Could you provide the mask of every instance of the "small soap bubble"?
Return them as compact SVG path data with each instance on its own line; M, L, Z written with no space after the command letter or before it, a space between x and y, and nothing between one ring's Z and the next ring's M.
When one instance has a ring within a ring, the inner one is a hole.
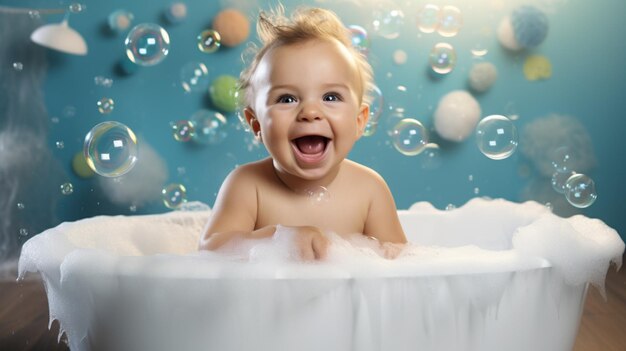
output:
M424 126L417 120L410 118L405 118L396 124L391 135L393 146L401 153L407 156L413 156L417 155L423 151L426 144L428 144L428 133Z
M453 6L445 6L441 9L440 16L440 22L437 28L437 33L444 37L452 37L458 34L463 23L462 13L457 7Z
M567 191L566 186L567 181L572 175L577 174L574 172L556 172L552 175L551 182L552 186L555 191L561 194L563 194Z
M181 87L187 92L193 92L206 91L207 87L209 86L210 82L208 69L204 63L198 62L189 62L182 67L180 71Z
M571 166L575 161L572 153L569 147L565 146L561 146L553 150L550 154L551 163L556 171L562 173L566 173L572 171Z
M32 19L36 20L41 18L41 15L39 11L35 10L29 10L28 13L29 17Z
M227 121L225 116L219 112L203 109L196 111L191 117L190 121L194 129L194 133L192 135L193 141L204 144L217 144L222 142L227 136Z
M507 116L510 120L514 121L519 119L519 113L515 101L509 101L504 108L506 118Z
M374 7L372 11L372 19L373 17L372 25L374 32L387 39L394 39L398 37L404 23L404 15L400 8L392 1L378 1L374 3Z
M55 124L57 124L61 121L60 120L58 117L54 116L52 117L51 118L51 122Z
M176 141L183 142L187 142L191 140L193 136L194 132L194 127L192 123L188 120L180 120L172 124L173 137Z
M161 193L163 202L166 207L170 209L176 209L180 206L187 201L187 197L186 188L181 184L175 183L171 183L162 189Z
M17 203L17 207L20 211L21 210L25 209L25 207L24 203L19 202Z
M68 182L64 183L60 186L61 193L64 195L69 195L73 193L73 184Z
M473 190L473 192L476 196L477 195L480 193L480 189L477 187L476 186Z
M468 181L471 182L474 180L474 176L471 174L469 175L468 176Z
M315 205L322 205L329 202L331 198L331 194L326 187L322 186L315 186L305 190L305 194L308 198L309 202Z
M445 43L437 43L432 49L429 56L429 62L431 67L433 71L439 74L447 74L451 72L454 68L456 64L457 60L457 55L455 50L451 44Z
M501 160L506 158L513 154L517 147L518 143L517 131L512 122L506 117L499 115L492 115L482 119L478 124L476 128L476 139L479 150L486 156L494 160Z
M124 174L130 171L134 166L137 160L137 139L133 131L128 127L121 123L113 121L107 121L94 126L86 136L84 141L83 152L86 162L91 169L102 176L111 177L116 177Z
M71 13L79 13L84 11L85 9L86 11L86 6L82 4L78 3L71 3L68 8Z
M135 212L137 211L137 206L135 205L130 205L129 207L129 211L134 213Z
M446 211L450 211L456 209L456 206L453 204L450 204L446 205L445 209Z
M12 65L14 70L17 71L22 71L23 69L23 64L20 62L14 62Z
M436 30L440 23L441 19L441 9L437 5L431 4L426 4L418 13L417 17L417 21L418 29L423 33L432 33Z
M111 87L113 83L113 79L102 76L97 76L95 77L94 78L94 83L99 86L106 87L104 88L109 88Z
M348 25L348 29L351 35L351 40L352 46L358 50L358 51L364 55L368 54L370 46L370 42L367 31L363 27L356 25Z
M63 149L64 147L64 142L62 141L56 141L56 143L55 144L57 149Z
M488 53L488 49L484 47L482 43L477 43L472 47L471 52L471 53L474 58L482 58Z
M136 26L131 30L125 40L126 54L129 60L137 65L146 66L156 65L165 59L169 52L170 42L169 34L163 28L158 25L149 23L144 23Z
M102 97L97 103L98 111L102 114L107 114L111 113L114 109L114 100L110 98L106 97Z
M209 29L201 32L197 37L197 43L198 49L202 52L207 53L211 53L215 52L220 48L221 44L221 37L219 33L214 30Z
M121 9L113 12L109 15L107 20L108 24L110 30L116 33L122 32L128 29L132 23L134 19L134 15L126 10Z
M566 190L565 195L568 202L573 206L580 208L585 208L591 206L597 198L597 195L595 187L595 182L591 178L584 174L574 174L566 181Z
M27 229L23 228L20 228L19 231L19 235L22 236L27 236L29 234Z
M554 207L552 203L551 202L547 202L544 204L546 208L552 212Z

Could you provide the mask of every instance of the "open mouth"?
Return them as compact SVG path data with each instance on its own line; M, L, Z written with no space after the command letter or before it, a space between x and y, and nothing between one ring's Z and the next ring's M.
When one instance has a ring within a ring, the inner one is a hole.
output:
M291 142L296 155L299 160L305 163L316 163L322 160L324 156L331 139L318 135L308 135L293 139Z

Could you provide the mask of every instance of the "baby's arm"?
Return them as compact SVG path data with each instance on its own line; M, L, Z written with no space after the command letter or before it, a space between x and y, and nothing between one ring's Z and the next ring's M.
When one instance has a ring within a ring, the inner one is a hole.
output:
M394 257L398 254L400 250L399 246L393 244L405 244L407 240L399 220L393 196L386 183L382 177L376 173L372 171L373 175L371 180L373 184L368 189L371 195L370 200L370 204L364 229L364 234L377 239L386 252L390 252L389 256Z
M212 213L199 243L199 250L215 250L235 240L270 237L274 234L275 226L271 226L255 229L257 207L256 184L250 171L245 165L232 171L222 185L213 208Z

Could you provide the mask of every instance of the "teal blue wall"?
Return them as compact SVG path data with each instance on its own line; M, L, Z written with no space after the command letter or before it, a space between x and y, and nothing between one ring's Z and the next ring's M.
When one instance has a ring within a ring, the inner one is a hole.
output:
M445 39L437 34L421 34L415 25L416 12L425 1L397 1L405 11L406 21L399 39L390 40L371 35L370 60L374 66L376 82L388 101L404 105L407 115L416 118L429 128L433 126L432 115L439 99L449 91L467 88L468 71L474 62L470 51L479 41L488 51L485 59L498 67L498 80L491 90L476 97L482 108L482 115L515 113L520 117L515 122L518 132L535 119L552 114L572 115L585 127L591 138L597 163L587 174L595 180L599 199L592 206L581 211L587 216L600 218L626 236L624 173L626 90L626 48L619 37L626 32L626 2L616 0L584 1L530 1L539 5L553 5L554 11L549 11L550 31L544 43L532 50L514 53L502 49L494 33L501 19L522 2L486 1L432 1L440 5L455 4L464 12L465 24L457 36ZM223 179L236 165L255 160L267 154L261 149L248 150L246 132L237 127L238 121L234 114L227 114L230 124L227 139L221 144L203 146L177 143L172 137L169 122L187 118L198 109L212 107L205 93L186 94L179 86L179 68L189 61L205 62L212 78L220 74L238 75L242 66L240 58L244 45L207 55L196 49L195 36L209 26L213 17L223 6L218 2L187 0L189 15L183 23L172 25L162 21L162 14L170 0L132 1L111 0L106 1L84 1L87 11L70 16L70 25L84 36L89 46L89 55L82 57L47 51L48 69L43 89L48 118L58 118L59 123L49 123L48 146L65 171L65 179L74 185L73 195L57 197L57 222L101 214L131 214L129 207L111 204L93 179L81 179L72 173L71 160L74 153L81 150L85 134L96 124L105 120L115 120L126 124L151 145L167 163L169 182L182 183L187 187L188 199L212 204ZM501 162L488 159L479 152L473 137L462 143L441 142L441 165L434 169L424 169L422 156L408 157L396 152L382 129L375 134L360 140L350 155L352 159L375 169L387 180L399 208L406 208L416 201L430 201L440 209L451 203L458 207L474 196L501 197L516 201L525 200L524 191L533 181L546 182L519 151ZM171 36L170 54L162 63L152 67L143 67L132 75L121 75L117 65L124 54L124 35L111 35L105 28L108 14L122 7L135 15L134 24L149 22L161 24ZM427 58L432 44L444 40L455 46L459 56L457 67L448 75L436 78L428 74ZM346 23L369 27L369 9L365 1L338 1L332 3L309 1L303 3L325 6L335 10ZM552 61L553 76L547 80L532 82L525 79L522 69L525 56L540 53ZM69 1L0 0L0 5L45 8L68 6ZM115 110L109 115L98 114L95 102L105 96L115 99ZM159 201L137 207L137 214L169 211ZM391 54L399 48L409 55L405 65L395 65ZM115 80L111 89L94 85L94 76L105 76ZM59 22L63 15L52 15L41 18L46 22ZM250 4L245 13L253 20L258 7ZM302 2L285 0L288 9ZM62 150L54 146L59 139L65 143ZM397 91L398 84L407 87L407 93ZM66 113L67 107L76 110L72 117ZM562 213L575 213L572 207Z

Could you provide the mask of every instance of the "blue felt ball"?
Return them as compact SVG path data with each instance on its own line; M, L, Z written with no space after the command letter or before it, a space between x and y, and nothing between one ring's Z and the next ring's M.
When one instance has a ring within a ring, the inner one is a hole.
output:
M517 8L512 12L511 19L515 38L521 47L526 48L532 48L541 44L546 37L548 32L548 19L545 13L533 6L525 5Z

